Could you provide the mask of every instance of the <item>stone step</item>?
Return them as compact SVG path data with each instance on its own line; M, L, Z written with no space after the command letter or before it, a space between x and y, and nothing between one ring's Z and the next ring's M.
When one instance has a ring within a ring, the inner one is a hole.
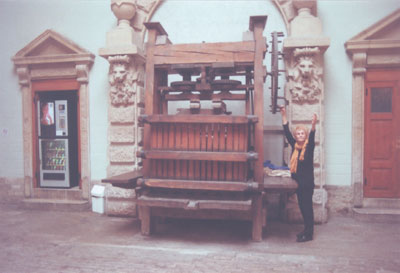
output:
M86 211L90 210L90 202L87 200L62 200L58 199L28 198L29 199L24 199L22 203L21 202L21 207L27 209L49 210L62 211Z
M32 198L41 199L47 199L68 200L82 200L82 190L77 187L74 188L66 189L38 188L34 188L32 192Z
M354 216L356 219L367 222L372 222L393 223L400 223L400 209L394 208L377 208L365 207L363 208L353 208Z
M388 198L365 198L363 201L363 207L366 208L373 208L392 209L399 209L400 211L400 199Z

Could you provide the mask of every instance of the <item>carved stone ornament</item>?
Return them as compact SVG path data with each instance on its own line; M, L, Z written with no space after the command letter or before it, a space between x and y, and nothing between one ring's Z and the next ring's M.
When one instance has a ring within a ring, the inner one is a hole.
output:
M292 101L300 103L310 102L308 103L317 102L322 91L322 69L316 60L319 53L319 49L315 47L313 48L298 48L294 50L293 54L294 60L294 64L289 70L289 82L288 86L292 96Z
M19 67L16 69L19 80L19 84L22 86L28 86L30 83L29 75L29 71L27 67Z
M109 82L111 86L110 91L111 104L115 106L119 106L121 105L126 106L135 103L135 95L137 86L138 76L138 72L133 63L128 55L118 55L116 56L110 56L108 59L110 63L109 78Z
M77 81L81 83L88 83L89 78L89 69L88 65L84 64L77 64L76 67Z

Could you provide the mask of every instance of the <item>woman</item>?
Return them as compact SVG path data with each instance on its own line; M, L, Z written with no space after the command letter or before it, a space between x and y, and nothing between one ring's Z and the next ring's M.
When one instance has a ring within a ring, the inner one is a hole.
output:
M297 235L297 242L305 242L313 239L314 223L314 219L312 198L314 190L314 163L315 131L317 116L314 112L311 123L312 125L310 134L305 126L297 126L294 131L294 138L289 129L289 126L286 114L286 109L282 106L280 110L282 117L282 121L285 135L292 148L292 153L290 163L290 167L291 177L298 183L298 188L296 192L299 206L304 222L304 230Z
M46 125L52 125L54 123L53 120L51 113L50 115L49 103L44 103L46 104L43 104L41 109L42 111L41 124Z

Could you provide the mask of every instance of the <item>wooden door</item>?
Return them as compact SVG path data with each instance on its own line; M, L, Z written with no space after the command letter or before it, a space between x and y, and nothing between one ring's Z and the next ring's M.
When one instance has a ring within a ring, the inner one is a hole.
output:
M372 198L396 198L400 197L400 92L400 70L377 70L375 71L368 71L366 78L365 103L364 166L364 196Z

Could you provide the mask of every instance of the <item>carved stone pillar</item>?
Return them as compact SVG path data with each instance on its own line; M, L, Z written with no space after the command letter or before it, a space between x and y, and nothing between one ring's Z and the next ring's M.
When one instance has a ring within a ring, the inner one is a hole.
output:
M88 88L89 76L89 64L76 64L77 80L80 84L79 90L80 102L79 107L80 105L80 136L81 146L80 151L81 165L86 167L81 168L82 192L83 198L89 199L90 191L91 178L90 177L91 172L90 169L90 150L89 152L90 135L89 131L90 125L89 121L90 117L89 107L86 106L89 105L89 92Z
M323 73L323 55L329 44L329 39L321 36L322 32L322 27L320 19L313 14L316 10L316 0L294 0L293 5L297 11L297 15L290 23L290 35L283 43L285 62L287 73L287 83L285 89L285 95L289 102L288 110L288 118L291 125L293 126L301 124L311 127L311 121L313 113L318 114L318 121L316 129L316 145L314 155L314 173L316 186L313 199L314 207L314 217L316 222L327 222L327 211L326 207L327 199L327 192L324 187L325 183L324 152L324 131L323 127L324 119L324 96ZM296 221L301 220L301 216L294 194L286 206L286 214L289 221ZM286 150L286 160L289 162L290 151Z
M108 76L110 86L109 91L108 120L108 160L107 175L112 176L141 168L141 162L136 156L137 151L141 148L143 133L143 128L138 127L137 117L144 111L144 80L145 62L142 43L143 39L142 27L148 11L134 0L111 0L111 8L118 21L118 25L107 33L106 40L106 47L100 49L99 54L108 60L110 66ZM136 207L133 199L134 195L134 190L115 189L108 185L106 191L106 214L111 215L136 216Z
M362 207L363 201L363 168L364 134L364 103L359 103L364 101L364 92L365 88L364 85L367 61L367 56L366 52L358 52L353 54L353 84L352 103L353 114L352 123L353 133L352 140L353 138L352 147L352 170L353 194L353 199L354 207ZM354 139L359 140L363 141L354 141Z
M30 78L28 66L21 66L16 69L19 80L20 87L22 92L23 110L23 128L24 138L23 149L24 155L29 155L33 154L33 146L31 141L33 137L31 128L32 104L32 99L30 89ZM25 197L30 197L32 189L32 183L33 177L29 174L33 174L33 170L32 161L30 156L24 156L24 191Z

